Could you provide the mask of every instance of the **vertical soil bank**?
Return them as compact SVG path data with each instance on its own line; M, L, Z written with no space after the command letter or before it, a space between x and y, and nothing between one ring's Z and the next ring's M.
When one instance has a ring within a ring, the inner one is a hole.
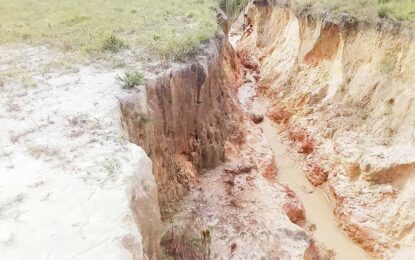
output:
M148 85L133 90L120 99L121 109L126 128L129 134L130 141L142 147L153 161L153 170L157 184L162 213L169 203L181 198L197 180L198 171L211 168L225 161L227 141L241 137L238 125L242 119L242 115L238 110L234 96L238 84L239 70L234 55L234 51L223 35L217 35L197 56L194 61L172 70L164 75L152 81Z
M150 247L147 254L150 258L157 254L157 258L165 258L160 253L160 244L163 226L156 216L159 211L163 220L169 218L171 213L175 211L183 196L187 194L189 190L200 182L200 171L211 169L223 163L235 147L235 143L244 142L244 133L240 126L244 120L235 97L240 78L239 63L236 58L233 48L223 34L217 34L196 56L192 61L175 68L149 82L146 86L141 86L126 92L119 98L123 124L131 142L143 148L152 161L153 172L157 185L158 201L149 197L145 200L146 195L151 187L137 180L131 181L131 206L135 214L137 224L141 230L144 246ZM200 230L191 230L196 233Z
M321 21L310 18L306 11L297 14L289 8L265 3L269 1L254 1L258 5L250 4L245 11L250 22L237 46L237 53L246 67L260 71L257 91L269 101L268 115L283 126L287 135L295 144L306 160L307 177L316 187L327 182L336 203L335 213L343 229L369 252L383 258L409 259L415 252L415 173L415 105L414 101L415 63L415 45L412 35L388 30L380 23L378 27L364 26L357 23L335 23L328 19Z

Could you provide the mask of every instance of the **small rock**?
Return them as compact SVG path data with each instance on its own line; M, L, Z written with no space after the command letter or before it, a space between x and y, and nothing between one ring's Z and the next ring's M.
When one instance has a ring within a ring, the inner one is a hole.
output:
M3 83L5 82L0 79L0 87L3 87L5 83Z
M246 179L248 181L250 181L254 180L255 177L253 176L247 176Z
M310 154L314 151L314 142L310 140L306 140L300 144L299 151L301 153L309 155Z
M288 187L287 186L283 186L283 191L285 194L285 199L283 203L283 209L289 218L293 223L298 223L304 220L305 218L305 210L302 203L295 192Z
M256 81L258 82L260 79L261 78L259 74L257 74L253 76Z
M327 182L328 177L328 173L319 165L316 163L310 163L306 166L308 166L308 170L306 175L309 180L314 186L318 186L323 184L326 182Z
M243 66L248 69L255 71L258 71L259 66L259 62L255 59L253 54L246 50L243 50L237 53L237 54L239 58L242 65Z
M271 119L277 123L282 123L287 124L291 116L291 112L290 114L286 109L282 108L281 109L277 108L273 108L268 111L268 115Z
M251 119L255 124L259 124L259 123L263 122L264 118L264 116L260 114L253 113L252 115L251 113Z
M237 245L234 241L231 245L231 253L234 253L237 248Z

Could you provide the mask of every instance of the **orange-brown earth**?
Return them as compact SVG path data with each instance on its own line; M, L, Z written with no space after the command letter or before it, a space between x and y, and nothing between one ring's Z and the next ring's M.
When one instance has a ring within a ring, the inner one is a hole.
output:
M288 7L281 7L276 4L250 4L245 11L250 17L251 24L237 43L237 50L251 68L254 63L260 70L257 92L268 101L268 116L284 128L284 133L304 156L308 179L316 186L327 185L335 202L335 214L342 228L348 235L376 257L390 259L410 259L415 253L415 192L415 170L415 110L413 85L415 73L415 46L412 32L403 31L392 31L380 24L376 27L357 23L351 24L338 24L327 18L321 21L296 13Z

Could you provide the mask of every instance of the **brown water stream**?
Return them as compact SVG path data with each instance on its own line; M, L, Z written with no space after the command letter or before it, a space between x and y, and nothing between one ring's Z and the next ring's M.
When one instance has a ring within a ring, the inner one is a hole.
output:
M327 192L322 189L314 187L307 179L298 157L295 153L288 145L284 143L281 136L277 130L277 125L268 118L266 116L260 125L269 144L273 151L278 172L278 181L288 185L298 196L305 208L307 221L315 225L314 238L318 241L323 243L336 254L335 259L342 260L361 260L372 259L363 249L346 235L339 227L336 219L333 213L333 204L330 200ZM252 76L248 74L247 78L251 80L240 87L238 95L240 101L243 107L248 111L254 111L257 113L264 113L266 109L266 102L256 97L255 90L255 81Z
M299 162L295 161L279 136L273 123L267 117L261 126L268 141L274 153L278 171L278 181L285 183L298 195L304 206L306 211L306 219L317 227L313 234L316 240L322 242L330 249L336 253L336 259L340 260L361 259L372 259L366 252L346 235L343 231L339 229L337 222L333 214L332 204L326 192L318 188L314 188L308 181L302 168Z

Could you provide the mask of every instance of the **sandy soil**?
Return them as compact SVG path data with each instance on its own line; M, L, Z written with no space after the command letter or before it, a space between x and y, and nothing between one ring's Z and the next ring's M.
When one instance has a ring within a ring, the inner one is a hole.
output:
M124 247L131 245L141 245L141 236L130 209L129 200L126 190L126 179L134 175L139 167L142 173L149 172L148 178L154 182L151 172L151 163L141 148L128 143L123 135L117 96L122 92L115 79L120 70L107 70L91 65L77 65L67 60L74 59L44 47L27 47L1 48L0 53L0 252L0 259L132 259L132 253Z

